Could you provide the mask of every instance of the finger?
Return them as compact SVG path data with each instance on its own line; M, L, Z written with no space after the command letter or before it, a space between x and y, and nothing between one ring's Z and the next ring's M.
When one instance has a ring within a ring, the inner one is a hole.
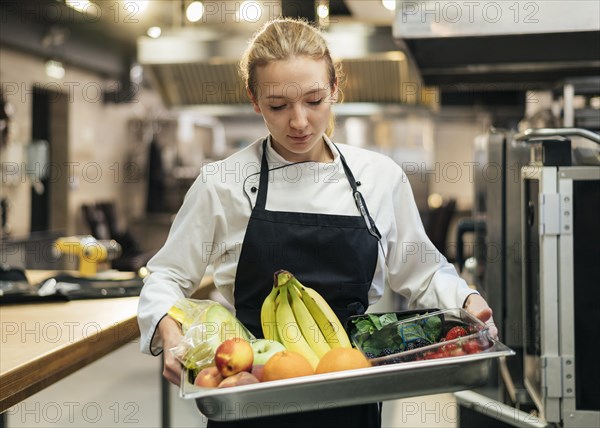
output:
M174 370L170 367L165 367L163 370L163 377L168 381L173 384L177 386L180 386L181 378L181 373L180 369L179 371Z
M466 303L465 308L469 313L484 322L491 318L492 314L492 310L491 309L483 297L477 294L471 294Z
M487 307L483 307L485 308L477 308L476 311L478 311L472 314L477 317L479 319L484 322L488 321L491 317L492 316L492 312L491 308Z
M498 338L498 330L494 323L486 323L486 324L488 327L488 333L489 337L495 340L499 339Z
M181 364L178 360L173 357L170 357L165 359L163 370L163 376L170 382L178 386L180 385L181 374L182 368Z

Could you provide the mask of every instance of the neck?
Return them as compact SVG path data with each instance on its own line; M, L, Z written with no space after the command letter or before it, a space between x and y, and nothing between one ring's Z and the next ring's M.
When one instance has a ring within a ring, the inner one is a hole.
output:
M320 154L320 160L317 161L319 162L328 163L333 162L334 158L334 157L328 145L323 138L322 142Z

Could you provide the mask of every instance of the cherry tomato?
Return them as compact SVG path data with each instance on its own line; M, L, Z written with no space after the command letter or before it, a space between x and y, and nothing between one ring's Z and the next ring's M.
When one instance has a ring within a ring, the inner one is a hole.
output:
M468 354L471 354L478 353L480 350L479 344L475 341L471 341L467 342L462 345L462 349Z

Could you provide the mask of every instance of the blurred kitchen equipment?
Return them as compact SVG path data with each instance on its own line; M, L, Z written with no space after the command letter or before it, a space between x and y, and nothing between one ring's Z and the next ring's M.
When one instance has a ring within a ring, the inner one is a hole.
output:
M27 162L26 171L31 181L33 188L37 194L41 194L45 192L45 187L42 181L48 176L48 165L50 161L50 150L48 141L44 140L35 140L28 144L26 149L27 155Z
M521 209L522 237L522 282L524 287L523 302L525 324L524 339L524 383L543 419L567 427L600 426L600 369L597 356L597 341L600 336L600 308L597 303L600 299L600 290L596 278L600 251L597 244L600 240L600 224L597 219L600 208L600 166L571 166L570 158L562 164L555 161L562 159L567 136L582 136L600 145L600 135L583 129L566 128L529 130L514 137L535 147L532 156L543 153L543 158L554 161L550 166L535 156L531 165L524 167L521 173L522 200Z
M79 272L82 277L95 277L98 271L98 264L102 262L113 260L119 257L121 253L121 246L114 240L98 240L90 235L85 236L76 236L62 237L56 240L54 248L58 255L77 256L79 260Z
M157 249L143 251L140 244L134 235L128 231L126 227L120 227L116 207L113 202L99 202L95 203L82 205L81 209L84 220L88 227L91 234L98 239L107 240L113 240L118 242L121 248L121 252L117 258L112 260L112 268L123 271L137 272L146 265L150 258L156 253Z
M9 206L7 198L0 198L0 237L8 236L9 232L8 219L8 210Z
M565 427L600 426L600 366L597 362L596 341L600 337L599 308L600 291L594 278L600 254L596 244L600 241L600 226L597 220L600 209L600 167L594 163L587 164L575 156L570 138L584 138L599 145L600 135L585 129L571 128L527 129L521 133L492 130L476 149L475 195L474 218L470 227L475 231L477 244L474 253L478 266L476 285L489 301L505 343L520 354L521 358L508 359L499 366L498 386L490 385L482 393L489 398L484 407L498 403L515 408L514 416L529 411L531 421L514 418L506 426L537 426L545 424ZM459 426L466 426L492 418L465 397L459 397Z
M435 246L446 258L450 259L447 246L447 237L451 222L456 210L456 199L452 198L447 200L442 200L438 206L431 206L424 222L424 227L427 235L431 241Z
M485 233L485 222L481 220L475 220L472 218L467 218L458 220L456 234L456 253L455 262L457 265L460 273L467 269L467 261L472 268L470 273L473 274L472 281L467 283L475 285L481 280L476 276L478 263L474 255L472 255L465 260L465 249L466 245L464 237L467 233L474 233L478 231Z
M493 309L495 321L507 345L519 353L522 346L522 328L520 235L521 231L520 218L517 214L520 210L520 181L519 176L521 168L529 163L530 149L526 144L515 141L514 132L494 129L485 138L480 140L475 150L474 193L475 198L473 212L473 218L470 225L475 235L475 244L471 255L477 260L478 270L475 280L476 288L485 295ZM458 243L463 243L461 238Z

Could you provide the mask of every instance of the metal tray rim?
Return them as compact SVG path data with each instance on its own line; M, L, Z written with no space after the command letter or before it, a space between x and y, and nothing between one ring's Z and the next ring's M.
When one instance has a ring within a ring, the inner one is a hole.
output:
M213 399L232 394L247 393L273 389L275 394L277 389L296 386L317 385L338 380L346 380L364 377L366 381L370 377L383 374L398 374L405 371L430 367L451 366L462 363L466 364L489 359L514 355L514 351L499 341L495 341L491 347L479 353L431 360L425 360L395 364L375 366L367 368L342 371L294 378L226 388L203 388L192 385L187 380L187 371L182 371L180 397L184 399L200 399L209 396Z

